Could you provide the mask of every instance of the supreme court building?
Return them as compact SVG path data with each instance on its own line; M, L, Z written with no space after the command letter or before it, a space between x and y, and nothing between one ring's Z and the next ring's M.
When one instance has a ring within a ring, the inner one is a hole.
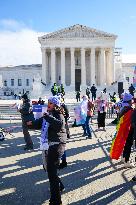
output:
M77 90L80 88L78 87L84 88L93 84L98 86L111 85L115 80L114 54L115 42L117 36L112 34L94 29L78 24L55 32L53 32L38 38L41 45L42 57L42 81L48 86L54 83L61 84L61 83L65 86L69 86Z

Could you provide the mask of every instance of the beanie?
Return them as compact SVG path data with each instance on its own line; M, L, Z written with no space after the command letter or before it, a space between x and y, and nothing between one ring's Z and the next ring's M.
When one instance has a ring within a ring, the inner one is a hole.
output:
M54 96L52 97L51 97L47 100L50 102L54 104L59 107L60 107L60 103L61 104L59 99L57 99L59 98Z
M124 93L123 100L123 102L127 102L132 100L133 96L132 95L128 93Z

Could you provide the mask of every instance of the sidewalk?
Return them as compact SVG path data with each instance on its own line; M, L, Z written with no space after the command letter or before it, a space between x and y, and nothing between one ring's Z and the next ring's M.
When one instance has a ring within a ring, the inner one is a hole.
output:
M106 119L106 132L100 131L93 134L93 139L87 139L81 135L84 133L81 127L70 128L71 136L67 144L67 157L68 167L60 171L61 178L64 183L66 190L62 195L63 205L86 205L90 204L97 205L132 205L136 204L136 183L131 181L131 179L136 173L136 169L124 169L123 165L120 161L111 161L109 157L109 152L114 131L116 127L110 124L113 119ZM41 153L39 150L39 141L40 131L32 131L30 132L34 142L34 151L23 151L24 142L23 135L20 128L17 128L11 133L15 136L7 135L6 140L0 143L0 175L1 179L0 184L0 205L48 205L49 195L49 184L47 176L42 167ZM97 129L96 119L92 125L93 130ZM134 161L134 152L132 152L131 157Z

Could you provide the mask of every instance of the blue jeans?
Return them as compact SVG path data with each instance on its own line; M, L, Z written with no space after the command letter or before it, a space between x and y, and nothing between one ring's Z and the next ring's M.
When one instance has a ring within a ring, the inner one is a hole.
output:
M86 119L85 123L82 125L84 132L85 136L87 134L89 136L91 136L91 132L89 124L89 122L91 118L91 116L87 116Z

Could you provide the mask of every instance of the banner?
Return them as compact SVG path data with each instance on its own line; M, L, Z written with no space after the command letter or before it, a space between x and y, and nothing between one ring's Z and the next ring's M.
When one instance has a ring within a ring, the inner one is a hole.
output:
M121 117L117 126L117 132L116 132L113 140L112 143L110 151L110 155L111 159L115 159L118 160L122 153L128 136L129 132L131 128L131 118L133 110L130 110Z
M33 105L32 108L32 110L34 114L34 118L37 119L38 119L43 116L43 113L47 111L47 105Z

